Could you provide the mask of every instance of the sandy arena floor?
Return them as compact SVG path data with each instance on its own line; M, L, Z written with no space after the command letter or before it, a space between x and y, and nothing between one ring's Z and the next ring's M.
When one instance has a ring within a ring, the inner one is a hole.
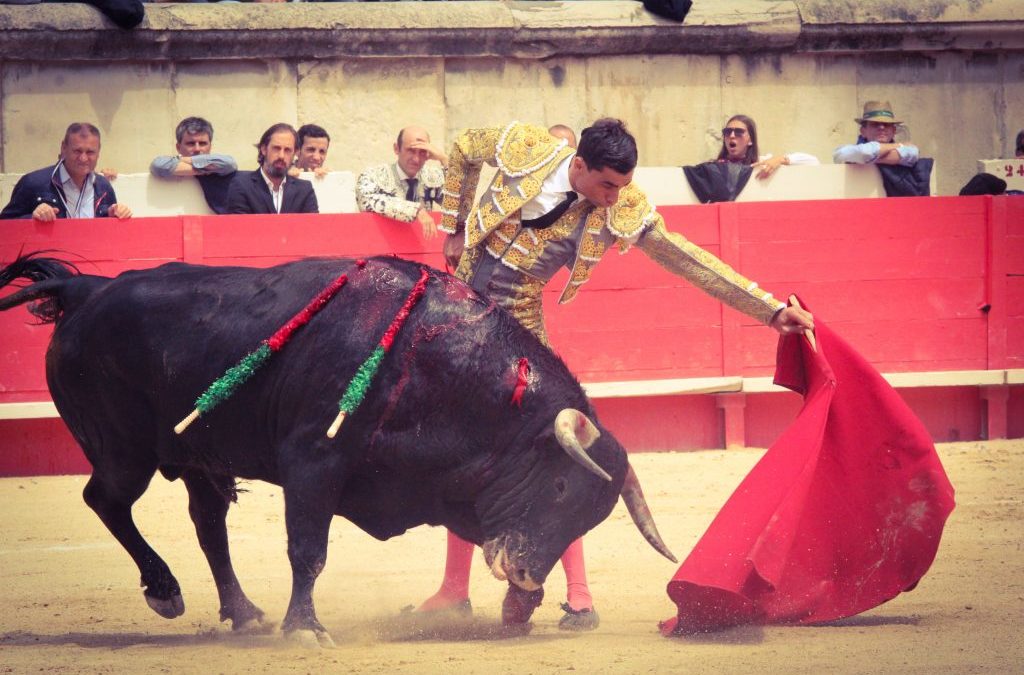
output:
M565 584L560 566L552 574L529 636L508 636L500 628L500 605L505 585L490 578L479 556L472 577L473 619L432 627L399 615L399 608L430 595L440 580L444 549L444 530L422 527L390 542L379 543L339 518L333 524L327 569L319 580L315 597L320 618L338 644L336 650L306 650L274 635L236 635L218 623L215 588L187 514L184 486L157 478L134 511L141 530L172 568L183 588L187 614L173 621L161 619L144 604L134 564L80 499L85 476L0 479L3 520L0 557L0 672L276 673L280 672L525 673L559 672L604 673L1019 673L1024 657L1021 623L1024 611L1024 440L940 445L940 453L958 496L933 568L916 589L868 613L829 625L812 627L748 627L695 638L665 639L657 633L656 622L674 613L664 587L677 567L648 549L621 506L586 539L591 586L603 624L592 634L566 634L556 627ZM762 454L758 450L635 455L633 461L665 538L682 560L733 488ZM284 614L290 589L280 488L252 483L229 517L235 567L249 596L278 622Z

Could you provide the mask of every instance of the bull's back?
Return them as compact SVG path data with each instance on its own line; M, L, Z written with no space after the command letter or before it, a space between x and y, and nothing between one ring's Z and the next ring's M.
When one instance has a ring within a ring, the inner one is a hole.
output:
M47 378L55 404L89 455L100 447L131 445L155 453L160 464L206 465L215 460L239 475L273 479L266 475L275 462L267 454L272 441L266 430L267 413L281 368L276 356L225 402L180 437L173 434L173 425L188 413L204 390L306 305L328 282L353 264L349 261L307 261L266 269L197 266L175 263L148 270L127 272L107 282L65 312L58 322L47 357Z

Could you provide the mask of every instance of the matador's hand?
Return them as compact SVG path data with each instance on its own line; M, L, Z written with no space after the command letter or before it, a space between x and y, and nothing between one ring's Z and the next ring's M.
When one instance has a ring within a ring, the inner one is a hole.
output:
M464 233L449 234L445 239L443 249L446 263L451 270L455 270L458 267L464 247Z
M781 334L803 333L814 330L813 315L799 306L788 306L779 311L772 319L771 326Z

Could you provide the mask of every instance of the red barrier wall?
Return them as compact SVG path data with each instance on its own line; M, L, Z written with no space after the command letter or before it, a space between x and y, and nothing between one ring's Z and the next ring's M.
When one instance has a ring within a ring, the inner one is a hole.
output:
M723 204L660 208L670 227L720 257L780 296L793 292L883 372L1024 368L1024 200L1012 197L928 198ZM611 250L577 300L563 307L555 304L567 277L564 271L548 286L545 303L551 342L582 382L772 374L776 335L657 266L638 251L622 256ZM441 266L440 239L424 243L414 227L366 214L308 216L196 216L122 221L3 222L0 261L10 261L21 251L56 249L87 272L109 275L171 261L266 266L304 256L393 254ZM603 399L596 404L602 419L631 450L655 450L723 446L722 414L713 395ZM0 314L0 403L48 400L43 369L45 351L52 327L29 325L30 315L20 308ZM0 475L83 471L86 467L59 420L0 420ZM986 422L977 389L907 389L903 393L938 440L982 438ZM744 411L748 445L768 446L800 406L798 397L786 394L747 395ZM1014 386L1008 394L1006 430L1012 437L1024 436L1024 395Z

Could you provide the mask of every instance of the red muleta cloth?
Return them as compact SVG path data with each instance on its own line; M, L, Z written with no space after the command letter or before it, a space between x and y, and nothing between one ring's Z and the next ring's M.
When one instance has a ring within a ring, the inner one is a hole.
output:
M860 355L816 318L817 353L799 334L780 338L775 382L805 396L802 411L736 489L666 588L678 608L678 615L660 623L664 635L711 631L742 624L813 623L839 619L871 609L916 586L934 559L946 519L954 507L954 493L926 429L890 385Z

